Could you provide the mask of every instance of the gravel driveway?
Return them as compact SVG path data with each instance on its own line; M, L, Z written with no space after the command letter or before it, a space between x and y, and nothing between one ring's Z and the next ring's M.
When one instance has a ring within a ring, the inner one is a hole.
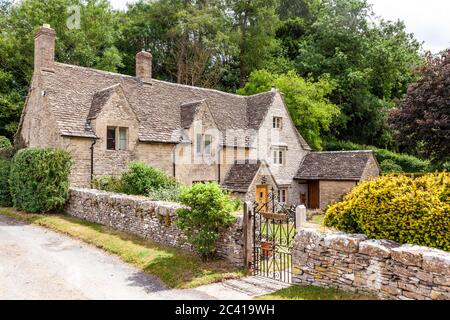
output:
M215 284L190 290L169 290L157 277L152 277L123 262L118 258L108 254L101 250L71 238L40 227L22 223L0 215L0 299L140 299L156 299L250 299L249 295L227 287L223 284Z

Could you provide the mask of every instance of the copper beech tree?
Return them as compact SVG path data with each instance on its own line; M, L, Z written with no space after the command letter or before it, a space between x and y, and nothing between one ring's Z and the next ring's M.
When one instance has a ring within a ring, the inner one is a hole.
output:
M398 109L393 110L390 115L389 122L396 131L397 141L402 149L411 153L415 153L430 159L435 163L441 164L450 160L450 49L436 56L431 55L427 56L426 63L418 69L420 79L409 87L405 98L401 103Z

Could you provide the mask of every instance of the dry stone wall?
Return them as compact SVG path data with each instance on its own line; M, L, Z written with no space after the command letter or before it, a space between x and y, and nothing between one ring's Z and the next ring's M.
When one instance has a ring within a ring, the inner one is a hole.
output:
M311 284L326 287L333 287L352 291L365 292L389 299L443 300L450 300L450 253L431 248L399 244L391 241L379 240L369 240L363 235L351 235L330 231L324 231L313 229L302 229L297 235L293 255L294 272L293 281L299 284Z
M184 242L185 238L184 234L175 224L176 212L181 206L177 204L164 202L157 202L145 197L133 196L112 193L91 189L75 189L70 189L70 197L65 209L66 214L79 218L104 225L114 229L137 235L149 240L189 251L193 251L192 247ZM224 232L218 243L217 250L218 256L227 260L236 266L242 267L244 263L243 248L243 228L242 219L238 218L237 222Z

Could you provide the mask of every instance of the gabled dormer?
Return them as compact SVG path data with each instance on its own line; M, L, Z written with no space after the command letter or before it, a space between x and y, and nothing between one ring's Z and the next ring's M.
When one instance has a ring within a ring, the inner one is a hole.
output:
M86 125L90 127L99 140L100 149L110 151L128 151L134 149L138 140L139 121L134 111L130 106L123 89L120 83L116 85L106 88L94 94L88 116Z

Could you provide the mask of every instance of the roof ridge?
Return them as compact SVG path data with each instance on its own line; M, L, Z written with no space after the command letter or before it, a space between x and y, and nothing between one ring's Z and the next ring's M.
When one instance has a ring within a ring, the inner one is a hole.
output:
M183 107L192 106L198 104L204 103L207 100L205 99L201 99L199 100L192 101L184 103L183 103L179 106Z
M115 72L106 71L98 69L87 67L76 65L63 63L59 62L55 62L56 65L64 66L65 67L76 68L81 69L88 70L102 74L107 74L111 75L124 77L133 79L137 79L136 77L124 74L122 74Z
M108 91L116 87L120 87L122 85L119 83L112 85L103 89L99 90L95 92L95 95L101 93Z
M372 153L375 151L371 150L344 150L340 151L311 151L308 155L313 153L318 154L324 154L341 153Z
M227 92L215 89L196 86L187 85L156 79L150 79L153 81L166 84L175 86L188 88L200 90L204 90L232 96L241 98L246 100L246 99L260 95L265 94L274 94L278 91L271 90L247 96L239 95L241 94ZM55 62L56 64L67 67L76 68L93 71L98 73L124 77L134 79L138 79L134 76L128 75L115 72L106 71L98 69L82 66L57 62Z

